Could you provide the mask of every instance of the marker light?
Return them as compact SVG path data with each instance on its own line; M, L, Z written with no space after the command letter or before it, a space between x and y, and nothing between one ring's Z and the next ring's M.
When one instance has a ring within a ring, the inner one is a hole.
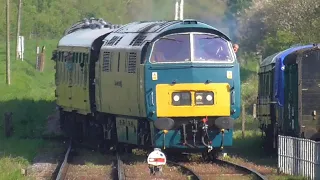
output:
M201 101L202 100L202 96L201 95L197 95L196 98L196 100Z

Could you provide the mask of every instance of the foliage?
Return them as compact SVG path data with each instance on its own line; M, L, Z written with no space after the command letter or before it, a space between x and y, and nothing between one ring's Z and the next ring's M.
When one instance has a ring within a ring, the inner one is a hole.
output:
M227 0L226 2L227 6L227 10L225 11L225 15L223 20L228 26L231 32L230 37L235 41L239 40L238 39L237 35L238 37L237 30L238 24L237 19L238 21L238 16L246 9L251 6L252 0Z
M296 43L299 42L298 37L296 36L291 32L289 31L279 30L277 31L276 31L275 35L268 34L263 42L264 48L265 46L265 52L263 52L267 55L269 55L275 52L284 50Z
M294 1L288 0L253 0L252 5L244 11L239 20L239 29L243 46L248 51L262 51L264 55L268 55L297 43L314 43L320 41L320 34L318 30L320 27L320 1L316 0L298 0Z
M65 29L69 27L74 23L84 18L96 17L105 19L105 20L115 24L124 24L132 21L149 20L161 20L163 19L170 20L174 18L174 1L170 0L102 0L94 0L94 2L85 0L75 0L71 1L55 0L30 0L28 1L23 1L22 22L21 26L22 28L21 34L28 38L56 38L61 36ZM185 0L184 17L187 18L191 18L200 19L206 22L220 25L225 12L227 8L225 1L217 1L213 2L210 0L195 1L191 0ZM16 0L11 1L10 16L10 22L12 35L15 33L17 17L17 7L18 1ZM0 18L0 39L4 39L6 30L5 26L6 26L5 18ZM6 11L5 5L0 10L1 17L5 17ZM5 0L0 0L0 4L5 4Z

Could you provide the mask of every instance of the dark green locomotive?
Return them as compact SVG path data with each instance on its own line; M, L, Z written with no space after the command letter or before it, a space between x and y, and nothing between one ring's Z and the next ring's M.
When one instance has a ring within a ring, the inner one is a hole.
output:
M277 135L287 135L297 137L302 137L311 138L315 133L317 129L309 130L308 128L311 124L313 125L317 124L316 121L304 121L303 118L308 116L311 113L305 109L301 111L301 107L305 107L313 108L314 114L316 114L317 109L312 106L307 105L308 101L303 98L301 100L301 92L309 92L309 91L297 84L302 84L304 85L312 82L315 83L315 79L311 79L311 74L307 77L298 76L298 73L305 73L309 72L314 75L318 72L314 69L307 68L307 66L316 67L319 60L316 55L319 47L313 44L308 45L300 45L291 47L283 51L271 55L264 59L260 65L259 74L259 84L257 102L257 116L263 136L264 148L268 151L272 151L276 152L277 148ZM315 55L304 57L309 53L313 53ZM305 63L304 66L301 64Z
M314 47L303 49L295 52L286 57L284 61L285 67L285 98L286 100L284 104L284 119L282 132L287 135L294 136L320 141L319 131L320 133L320 118L317 112L320 112L320 69L319 71L320 63L320 46L314 46Z

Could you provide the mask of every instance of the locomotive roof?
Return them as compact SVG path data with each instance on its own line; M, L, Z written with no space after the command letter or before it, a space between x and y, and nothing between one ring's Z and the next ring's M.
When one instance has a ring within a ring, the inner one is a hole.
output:
M294 64L298 62L296 60L295 56L296 57L300 54L309 53L307 52L316 51L320 51L320 44L312 44L305 48L297 50L288 55L287 58L284 59L284 64L286 65L290 64ZM292 57L294 58L289 58Z
M209 25L199 21L190 19L190 20L182 20L176 21L178 20L166 21L144 21L134 22L124 25L113 32L104 39L106 48L112 48L118 46L124 47L128 46L132 46L141 47L143 46L145 42L150 42L160 35L165 35L166 33L185 32L190 31L190 28L195 28L200 31L214 33L225 38L226 40L230 41L229 37L219 30Z
M183 28L193 27L198 28L205 28L214 30L222 36L225 36L226 39L230 40L228 36L227 36L219 30L209 25L199 21L192 19L188 19L184 20L180 20L162 21L143 21L133 22L125 25L114 32L119 33L159 33L170 30L174 29Z
M295 51L303 49L312 47L314 45L297 45L299 46L294 46L287 49L283 51L281 51L267 57L261 62L260 67L263 67L271 64L275 64L277 59L282 60L288 55Z
M98 29L92 29L88 28L90 29L84 29L78 30L74 32L67 35L60 39L58 46L66 46L85 47L90 47L94 41L95 40L101 36L105 34L109 33L115 30L115 29L106 28Z
M262 67L270 64L275 63L275 60L277 56L283 52L284 51L280 51L280 52L275 53L267 57L261 62L260 66Z

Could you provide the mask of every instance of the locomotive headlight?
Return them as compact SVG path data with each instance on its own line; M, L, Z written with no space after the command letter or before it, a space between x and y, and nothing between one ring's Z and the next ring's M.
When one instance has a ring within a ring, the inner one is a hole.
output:
M212 95L211 96L210 94L206 96L206 100L208 101L212 101L213 98Z
M213 92L196 92L195 95L195 101L196 105L213 105L214 97L214 96Z
M191 93L189 92L173 92L172 95L172 105L176 106L191 105Z
M180 100L180 96L178 95L174 95L173 98L174 101L177 102Z

